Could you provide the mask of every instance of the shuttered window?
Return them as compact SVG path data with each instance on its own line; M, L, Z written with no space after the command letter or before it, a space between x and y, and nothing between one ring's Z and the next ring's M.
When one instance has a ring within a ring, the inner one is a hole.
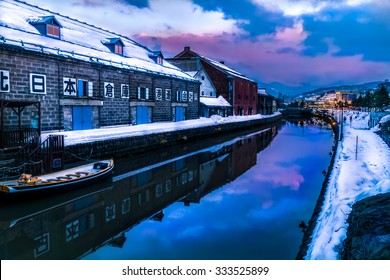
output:
M47 35L59 38L60 36L60 30L58 26L48 24L47 27Z

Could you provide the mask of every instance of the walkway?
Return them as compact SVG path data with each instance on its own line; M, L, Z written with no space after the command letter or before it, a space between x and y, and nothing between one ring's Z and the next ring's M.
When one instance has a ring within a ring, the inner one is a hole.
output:
M316 226L313 233L313 239L309 247L306 259L338 259L338 253L346 236L347 228L346 219L351 210L353 203L366 197L381 193L390 192L390 147L374 132L375 128L370 130L368 128L368 123L369 117L368 113L356 112L346 112L347 121L344 126L344 139L340 141L338 146L334 168L332 172L323 207ZM352 115L352 121L349 120Z

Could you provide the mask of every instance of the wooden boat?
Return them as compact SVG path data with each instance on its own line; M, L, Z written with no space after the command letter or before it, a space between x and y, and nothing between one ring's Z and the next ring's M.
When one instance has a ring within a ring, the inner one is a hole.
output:
M110 175L114 167L114 163L112 159L108 160L104 160L91 163L57 172L38 176L33 176L30 174L22 174L18 180L0 182L0 198L29 197L33 195L42 195L71 190L78 189L100 181L109 175Z

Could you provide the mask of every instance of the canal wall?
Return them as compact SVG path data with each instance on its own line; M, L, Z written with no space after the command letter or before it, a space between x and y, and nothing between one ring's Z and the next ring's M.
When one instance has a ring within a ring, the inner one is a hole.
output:
M331 125L334 135L334 141L330 163L327 170L323 172L325 176L321 189L320 193L318 198L310 220L309 220L308 224L303 227L303 237L301 245L296 257L297 260L303 260L307 253L307 251L312 240L312 235L318 220L319 216L321 212L330 178L331 173L333 169L339 140L339 135L340 131L336 120L331 116L318 112L314 114L314 117L321 119Z
M343 246L341 254L341 259L348 260L390 260L390 192L368 197L355 203L352 208L347 220L348 226L346 238L343 243Z
M148 134L140 136L132 136L120 138L92 142L66 146L65 149L64 163L67 164L82 160L93 158L103 158L112 157L119 158L131 155L138 155L153 151L167 149L179 145L187 144L199 141L206 141L209 139L252 129L266 127L275 124L282 119L282 115L278 114L267 118L259 119L253 119L246 121L222 123L217 123L214 125L190 128L181 130Z

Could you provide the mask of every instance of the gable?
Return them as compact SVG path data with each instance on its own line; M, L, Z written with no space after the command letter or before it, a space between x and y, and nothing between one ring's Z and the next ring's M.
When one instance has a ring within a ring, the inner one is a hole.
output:
M48 36L56 38L60 38L60 28L62 28L62 26L59 21L54 17L56 16L40 16L38 17L33 17L27 18L27 22L34 26L42 35Z

